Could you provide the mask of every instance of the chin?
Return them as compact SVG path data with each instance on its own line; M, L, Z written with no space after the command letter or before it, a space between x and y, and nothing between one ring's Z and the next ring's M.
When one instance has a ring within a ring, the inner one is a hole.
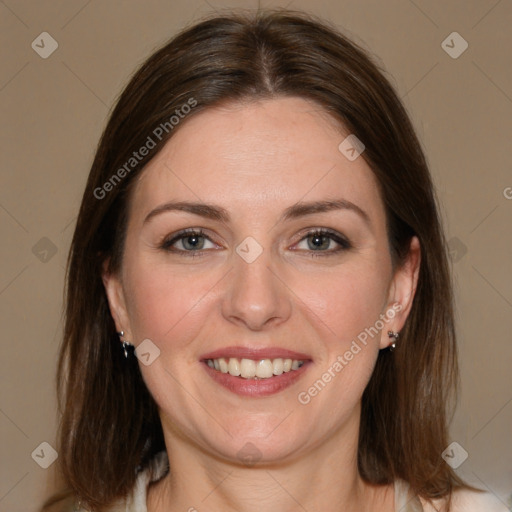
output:
M303 450L307 442L307 437L304 432L295 434L283 425L276 428L279 423L274 420L250 425L246 420L244 427L235 432L229 430L231 436L225 432L218 438L214 440L206 440L209 450L213 450L226 460L247 466L270 464L285 462L294 458Z

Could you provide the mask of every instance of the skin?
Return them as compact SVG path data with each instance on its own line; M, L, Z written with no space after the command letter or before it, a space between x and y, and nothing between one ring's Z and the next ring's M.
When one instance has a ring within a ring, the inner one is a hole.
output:
M103 275L114 323L135 346L148 337L160 350L160 355L149 367L139 363L146 384L159 406L172 471L149 490L147 511L212 510L255 512L262 510L297 511L394 511L393 486L371 486L361 479L356 466L361 396L370 378L380 349L391 344L387 330L400 331L409 313L418 277L420 258L418 239L413 240L404 266L393 270L386 232L385 211L373 173L362 157L350 162L337 148L347 134L318 105L298 97L232 104L202 112L184 121L159 155L148 164L135 187L130 209L123 263L119 275ZM313 362L301 379L280 393L265 398L239 397L213 382L198 359L207 352L232 345L286 348L309 354ZM298 393L306 390L348 349L359 334L396 305L400 309L351 361L306 406L298 402ZM369 222L349 208L329 211L281 221L282 210L299 202L335 199L350 201L366 212ZM169 201L205 202L223 207L232 218L225 222L182 211L166 211L144 221L149 212ZM202 228L206 237L201 254L190 258L190 239L175 242L171 250L161 249L161 241L186 228ZM320 250L306 234L316 228L329 228L350 240L351 248L334 251L342 246L329 237L320 239ZM263 247L260 257L248 264L234 249L249 235ZM261 459L255 465L245 465L238 455L248 441L258 448Z

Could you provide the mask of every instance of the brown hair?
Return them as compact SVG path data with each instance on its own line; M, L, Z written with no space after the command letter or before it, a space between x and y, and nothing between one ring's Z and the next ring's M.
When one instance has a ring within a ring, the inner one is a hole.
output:
M138 175L178 128L168 121L185 105L196 102L188 117L214 105L239 100L295 96L314 101L366 145L362 155L377 177L385 207L393 262L399 266L408 251L412 235L418 236L421 247L420 273L415 298L395 353L381 349L374 372L363 395L358 458L359 473L368 483L388 484L400 477L409 483L413 491L428 500L451 495L453 489L467 486L440 457L447 444L447 405L452 403L458 380L451 280L436 200L426 160L408 115L384 73L365 50L322 21L299 12L263 10L254 14L236 13L204 20L185 30L152 55L134 75L117 102L100 141L83 196L68 261L65 332L58 367L59 404L62 417L59 433L59 459L65 481L89 506L99 509L130 492L136 477L136 468L145 468L154 454L165 449L157 408L142 379L136 358L124 359L109 309L101 276L103 263L109 259L109 272L117 272L121 266L129 200ZM152 133L156 146L131 167L125 166L136 150L144 145ZM123 167L122 179L111 181L114 173ZM166 126L158 140L154 133L158 126Z

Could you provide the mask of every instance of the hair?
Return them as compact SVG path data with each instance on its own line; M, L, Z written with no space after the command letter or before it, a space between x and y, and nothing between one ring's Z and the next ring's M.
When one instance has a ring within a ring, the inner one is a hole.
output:
M129 493L135 482L137 469L148 467L150 459L165 447L157 406L143 381L136 358L124 359L101 277L106 261L110 273L117 273L121 267L130 200L139 175L181 125L205 109L238 101L299 97L315 103L366 146L362 156L377 179L385 208L390 251L394 265L401 265L409 252L411 237L418 236L421 248L421 261L415 298L395 351L381 350L372 376L363 394L357 468L367 483L389 484L399 477L409 483L413 492L429 501L445 497L449 506L455 488L470 488L440 456L448 443L448 414L459 389L452 284L435 192L426 159L407 113L391 83L367 51L326 22L304 13L285 10L260 10L254 13L234 12L205 19L184 30L150 56L131 79L116 103L98 146L85 189L68 258L64 336L58 364L57 383L61 419L59 429L59 460L62 474L69 490L97 511ZM146 144L149 136L156 147L134 160L134 152ZM186 119L176 124L171 117L187 112Z

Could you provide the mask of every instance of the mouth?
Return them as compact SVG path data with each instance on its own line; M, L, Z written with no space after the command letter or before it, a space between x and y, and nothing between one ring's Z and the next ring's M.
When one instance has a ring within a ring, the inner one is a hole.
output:
M255 397L266 396L276 393L288 387L303 375L312 360L308 355L283 349L248 349L241 347L231 347L203 355L200 360L204 365L207 372L215 381L236 394Z
M291 371L296 371L304 365L305 360L300 360L288 358L262 359L258 360L243 358L241 359L232 357L230 358L218 358L205 360L206 364L211 368L218 372L245 379L267 379L275 377Z

